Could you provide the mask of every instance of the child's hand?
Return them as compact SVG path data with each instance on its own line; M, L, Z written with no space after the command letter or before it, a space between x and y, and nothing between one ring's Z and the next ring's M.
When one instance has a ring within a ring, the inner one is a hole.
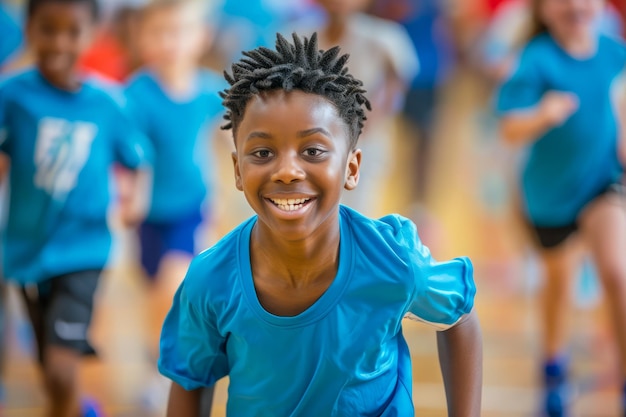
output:
M548 91L542 98L539 105L539 110L549 126L558 126L562 124L574 113L578 110L579 104L578 97L571 93L559 91Z

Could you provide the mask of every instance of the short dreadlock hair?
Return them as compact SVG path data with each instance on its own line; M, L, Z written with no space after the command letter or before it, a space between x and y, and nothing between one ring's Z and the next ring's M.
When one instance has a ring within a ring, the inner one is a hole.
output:
M274 90L292 91L297 90L322 96L336 106L339 115L346 123L349 129L351 148L355 147L366 117L364 107L371 111L370 103L366 97L362 82L351 75L345 65L348 59L348 54L340 55L340 48L336 46L325 51L318 49L316 32L310 38L300 37L294 32L292 45L281 35L277 33L276 51L263 47L243 52L244 58L232 65L232 75L225 71L224 75L231 87L219 93L227 110L224 118L228 122L221 129L237 129L244 115L246 105L253 96Z

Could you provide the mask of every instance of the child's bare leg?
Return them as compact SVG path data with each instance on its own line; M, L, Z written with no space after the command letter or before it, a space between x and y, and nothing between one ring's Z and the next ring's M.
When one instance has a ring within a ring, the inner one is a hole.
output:
M44 352L43 371L44 386L50 403L49 413L49 417L74 417L81 416L78 377L78 368L81 357L79 353L71 349L58 346L48 346Z
M567 415L567 359L565 355L568 337L570 298L573 276L577 268L579 249L576 241L571 237L557 247L542 250L540 254L545 272L545 280L543 292L542 307L544 351L543 353L544 403L546 414L551 417L562 417Z
M619 351L623 377L626 382L626 259L624 255L626 248L626 201L623 196L616 194L606 194L595 201L587 208L581 220L584 236L590 248L595 262L599 277L605 289L605 294L614 329Z
M543 351L545 360L551 360L563 355L567 344L568 332L568 323L570 303L570 297L573 279L577 268L579 251L575 241L570 239L557 247L543 250L540 253L545 273L545 280L542 297L542 310L544 341Z

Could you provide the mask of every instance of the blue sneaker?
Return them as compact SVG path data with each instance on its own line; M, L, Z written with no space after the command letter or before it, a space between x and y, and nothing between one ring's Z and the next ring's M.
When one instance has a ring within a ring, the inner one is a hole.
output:
M570 387L567 381L567 369L566 362L561 360L547 361L544 367L544 390L545 388L544 407L545 413L547 417L568 417L568 404L571 396Z
M97 401L89 398L85 398L81 401L81 405L83 417L104 417L104 413L101 410L101 408Z

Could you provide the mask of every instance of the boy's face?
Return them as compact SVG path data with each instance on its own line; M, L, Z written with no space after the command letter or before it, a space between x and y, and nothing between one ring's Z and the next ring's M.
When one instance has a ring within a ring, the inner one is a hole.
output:
M184 4L165 7L150 11L141 19L139 27L139 44L142 61L150 65L165 66L181 63L197 63L201 57L206 45L208 45L208 32L205 27L200 8L192 4Z
M235 139L236 149L233 156L237 189L244 192L245 197L264 225L275 233L290 240L301 240L311 235L322 225L335 220L342 190L356 188L361 157L360 150L352 151L349 144L348 129L344 121L338 115L334 105L320 96L296 90L291 92L276 90L261 96L255 95L247 105L244 116L236 131Z
M331 14L345 16L358 12L364 11L370 4L373 0L316 0L318 4L324 8L327 12Z
M78 58L84 50L88 47L92 37L94 22L90 5L86 3L70 2L48 2L40 5L29 19L26 28L28 39L38 66L44 77L53 83L63 86L73 76Z
M555 32L565 38L574 37L592 31L596 22L605 6L604 0L543 0L540 4L540 12L543 20L551 31Z

